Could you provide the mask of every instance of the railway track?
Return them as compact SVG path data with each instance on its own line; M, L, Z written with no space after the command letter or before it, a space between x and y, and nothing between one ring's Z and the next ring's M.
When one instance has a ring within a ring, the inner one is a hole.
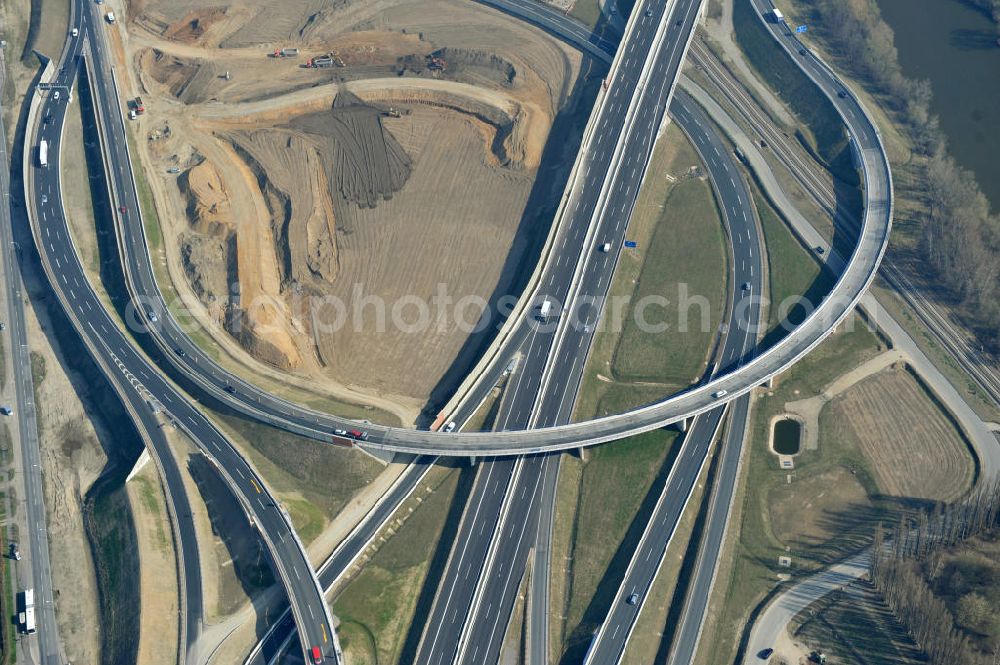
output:
M858 220L837 207L834 183L826 169L812 158L778 127L741 82L730 71L704 44L696 40L692 45L690 54L693 63L708 73L712 84L728 102L730 107L763 139L772 152L819 207L828 213L838 227L853 234L858 232ZM881 276L897 295L910 307L938 344L942 346L961 368L972 377L993 405L1000 407L1000 372L991 365L992 360L963 329L931 302L893 262L892 257L886 256L881 265Z

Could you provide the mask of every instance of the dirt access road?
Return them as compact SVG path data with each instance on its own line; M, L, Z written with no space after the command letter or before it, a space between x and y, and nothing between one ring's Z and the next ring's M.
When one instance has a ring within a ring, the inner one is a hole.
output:
M465 297L486 300L511 288L548 223L574 156L572 144L562 151L543 153L555 115L571 103L586 112L586 102L572 96L584 64L580 56L546 34L482 6L449 0L324 3L294 0L275 9L261 0L234 3L226 8L204 8L199 2L131 2L122 36L134 94L142 94L147 111L134 125L144 139L140 156L150 180L165 240L165 268L179 294L196 302L192 312L216 343L254 373L277 376L350 401L376 404L413 423L451 368L468 362L470 331L478 310L466 311L460 322L452 311L413 332L392 323L392 304L399 304L398 319L411 322L422 314L406 302L431 302L443 287L453 303ZM364 295L384 301L388 326L363 313L332 331L337 315L314 304L331 298L352 307ZM306 58L333 52L345 66L319 70L302 67ZM301 49L298 58L267 57L281 46ZM431 65L430 55L446 63L443 70Z

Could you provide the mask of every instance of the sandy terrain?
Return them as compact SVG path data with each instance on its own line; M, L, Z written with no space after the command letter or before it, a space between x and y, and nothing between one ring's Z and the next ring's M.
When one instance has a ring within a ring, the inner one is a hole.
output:
M126 485L135 523L140 565L141 609L140 638L137 665L169 665L177 661L176 653L178 624L178 582L176 574L176 561L170 521L156 465L149 463Z
M442 320L435 296L444 284L451 304L465 297L487 300L510 285L533 236L549 220L526 208L540 167L555 170L549 200L557 196L570 163L542 163L542 153L553 120L573 90L581 65L580 56L545 34L478 5L454 0L339 2L296 0L276 6L254 0L210 6L200 2L150 0L129 2L125 50L137 94L142 93L148 111L136 125L146 139L142 156L161 217L170 274L180 295L198 299L194 312L219 345L239 346L257 362L362 402L390 400L411 423L452 366L461 363L479 309L469 306L462 326L446 303ZM374 311L354 308L364 295L384 301L385 333ZM328 53L344 66L305 68L308 59ZM269 57L283 46L301 49L297 57ZM400 329L410 324L430 320L418 332ZM427 315L415 301L431 304Z
M82 517L83 498L104 468L107 458L98 440L93 421L88 418L76 390L88 392L79 376L72 381L51 346L45 343L32 344L34 352L44 359L45 377L36 387L40 426L42 474L48 518L48 533L51 568L58 626L67 657L72 662L88 663L100 661L99 623L96 578L90 547L84 528ZM31 310L27 313L28 337L37 341L45 338ZM111 440L111 433L105 433L106 440Z

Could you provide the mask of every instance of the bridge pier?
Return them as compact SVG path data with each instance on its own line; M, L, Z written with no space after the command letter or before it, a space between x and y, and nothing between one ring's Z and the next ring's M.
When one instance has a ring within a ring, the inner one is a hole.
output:
M762 386L768 389L773 389L774 385L774 378L772 375Z
M474 455L469 457L469 461L470 467L474 467L477 465L478 461L478 457Z
M687 432L689 427L691 418L690 417L686 417L676 423L677 430L683 433Z
M126 479L126 483L138 474L151 459L148 449L144 447L140 455Z

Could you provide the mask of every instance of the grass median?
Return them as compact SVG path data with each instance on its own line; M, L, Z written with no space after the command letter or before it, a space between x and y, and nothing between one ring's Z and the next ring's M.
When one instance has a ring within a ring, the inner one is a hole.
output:
M438 549L448 546L447 539L442 537L456 498L461 472L457 469L437 469L399 509L387 529L376 541L377 549L357 576L336 596L332 608L341 621L339 637L348 662L391 664L404 662L411 625L419 607L421 592Z
M623 248L609 292L609 299L589 357L576 408L576 419L621 412L663 397L696 381L706 366L724 308L728 259L721 218L697 155L679 128L673 123L656 146L629 225L628 238L636 243L636 248ZM668 328L654 333L648 325Z

